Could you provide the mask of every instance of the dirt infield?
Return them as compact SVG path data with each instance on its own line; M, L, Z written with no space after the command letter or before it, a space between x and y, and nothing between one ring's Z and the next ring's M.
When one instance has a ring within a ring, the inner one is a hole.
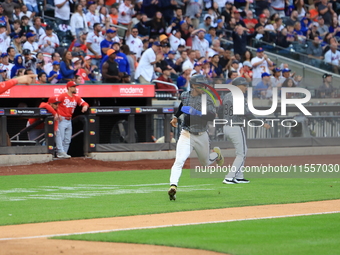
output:
M46 255L63 254L81 255L90 254L124 254L128 255L147 254L206 255L221 254L215 252L159 246L132 244L75 241L53 240L47 239L49 236L96 231L120 230L128 228L140 228L179 224L197 224L215 221L229 221L276 217L284 217L335 212L340 212L340 200L325 201L279 205L271 205L221 209L160 214L83 220L4 226L0 227L0 255L17 254L31 255L36 254ZM24 166L14 166L0 167L0 176L9 175L63 173L92 172L155 169L170 169L174 160L144 160L124 162L105 162L84 158L73 158L68 160L55 160L49 163ZM314 164L339 164L339 155L324 156L269 157L261 158L248 158L246 165L258 165L262 164L281 165L293 164L298 165L302 163ZM226 158L226 164L232 163L233 158ZM186 162L185 168L189 168L191 162Z
M94 172L116 171L127 170L167 169L170 169L174 161L173 159L163 160L141 160L133 161L111 162L99 161L88 158L74 158L70 159L55 160L47 163L18 166L4 166L0 167L0 176L5 175L14 175L37 174L60 173ZM339 155L324 155L320 156L301 156L279 157L259 157L247 158L245 166L258 166L262 164L269 164L273 166L280 165L292 165L309 164L339 164L340 162ZM225 165L231 164L234 158L225 158ZM185 164L184 168L190 168L190 159Z

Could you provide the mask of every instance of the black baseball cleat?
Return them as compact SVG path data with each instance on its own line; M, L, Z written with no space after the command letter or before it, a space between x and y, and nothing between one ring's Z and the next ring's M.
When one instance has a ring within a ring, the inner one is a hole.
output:
M237 183L243 184L250 183L250 181L245 179L236 179Z
M176 196L177 186L173 185L171 185L170 190L169 188L168 193L170 201L172 200L176 200Z
M224 179L222 183L225 184L237 184L238 183L235 178L231 179Z

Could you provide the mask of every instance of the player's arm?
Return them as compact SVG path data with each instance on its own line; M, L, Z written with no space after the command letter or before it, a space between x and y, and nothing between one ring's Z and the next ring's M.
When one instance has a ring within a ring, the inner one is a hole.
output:
M170 123L173 127L177 127L178 118L182 115L183 112L181 110L183 106L183 103L181 102L177 110L177 111L170 122Z
M102 67L102 74L104 79L118 79L119 81L120 77L119 76L115 76L111 75L108 74L108 70L109 64L106 62L105 62Z
M8 80L9 81L0 82L0 94L1 94L9 89L14 86L18 84L25 84L29 85L30 84L36 79L37 75L33 74L31 75L26 75L18 77L17 78Z
M53 107L47 103L44 103L40 105L39 108L44 108L54 116L58 113L53 109Z

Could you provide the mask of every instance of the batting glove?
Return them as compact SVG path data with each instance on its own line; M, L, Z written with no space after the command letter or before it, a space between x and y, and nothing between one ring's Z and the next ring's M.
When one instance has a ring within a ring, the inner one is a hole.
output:
M182 106L181 110L182 112L187 114L195 116L194 115L200 116L202 115L201 111L197 110L194 108L190 106Z

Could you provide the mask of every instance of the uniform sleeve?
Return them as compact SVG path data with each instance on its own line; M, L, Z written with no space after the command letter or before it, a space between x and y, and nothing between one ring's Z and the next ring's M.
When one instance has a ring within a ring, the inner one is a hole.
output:
M40 108L46 108L44 109L49 110L47 111L53 114L51 115L55 116L57 113L50 104L46 103L42 103L39 107Z
M89 104L82 99L81 97L77 97L76 100L78 105L81 106L88 106L89 108Z
M4 82L0 82L0 94L1 94L17 84L18 84L18 80L16 79L12 79Z

